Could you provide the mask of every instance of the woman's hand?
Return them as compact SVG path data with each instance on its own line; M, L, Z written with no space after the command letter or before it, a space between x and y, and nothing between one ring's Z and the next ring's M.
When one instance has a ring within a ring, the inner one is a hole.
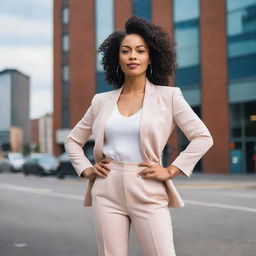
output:
M145 166L149 168L144 169L138 173L138 174L142 176L142 178L152 178L164 181L168 180L168 179L176 177L178 175L182 174L180 170L180 169L173 165L168 166L170 167L165 168L158 164L151 164L143 162L137 165L141 166Z
M91 180L91 179L95 179L95 178L97 175L103 178L106 178L110 169L106 164L107 163L109 163L110 162L106 159L102 159L101 161L97 163L92 167L86 168L82 173L82 177L85 177Z

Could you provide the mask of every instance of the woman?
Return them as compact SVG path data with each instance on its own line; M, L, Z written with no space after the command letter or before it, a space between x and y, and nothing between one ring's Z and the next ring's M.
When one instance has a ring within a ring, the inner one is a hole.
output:
M106 73L106 79L109 84L113 84L117 89L94 95L90 106L83 117L70 133L65 141L65 148L71 159L72 163L80 178L88 178L89 181L85 197L84 206L91 206L96 230L99 256L123 256L127 255L130 224L132 223L136 234L145 256L167 256L176 255L173 242L172 222L168 207L183 207L184 203L171 180L178 175L190 176L195 165L214 143L207 128L185 100L179 88L168 86L168 76L174 74L176 64L173 44L169 36L162 28L139 17L133 16L125 22L125 31L117 31L111 34L100 46L98 52L103 53L102 63ZM189 144L167 168L163 167L161 157L162 151L169 137L176 125L180 128L189 140ZM96 164L93 166L84 154L82 148L92 133L95 140L95 145L93 151Z

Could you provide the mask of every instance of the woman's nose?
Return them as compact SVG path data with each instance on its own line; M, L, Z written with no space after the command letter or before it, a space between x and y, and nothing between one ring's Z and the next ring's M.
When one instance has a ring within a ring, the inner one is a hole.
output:
M132 51L130 57L130 59L136 59L136 55L135 52Z

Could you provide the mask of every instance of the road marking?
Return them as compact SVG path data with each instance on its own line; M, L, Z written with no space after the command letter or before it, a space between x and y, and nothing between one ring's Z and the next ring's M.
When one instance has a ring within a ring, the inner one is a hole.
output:
M256 198L256 194L249 194L241 193L237 193L233 192L235 193L225 193L225 195L234 196L235 197L250 198Z
M0 183L0 188L7 189L15 191L27 192L32 193L44 195L53 196L57 197L70 199L77 200L83 200L84 197L79 195L69 194L54 192L49 188L44 188L38 189L40 188L35 188L20 186L10 184Z
M220 188L227 189L231 189L235 188L242 189L248 188L255 189L256 187L255 185L248 184L244 185L246 184L181 184L175 183L175 187L181 189L222 189Z
M3 188L12 190L17 191L29 192L34 193L40 193L40 194L44 193L48 193L52 191L52 189L48 188L34 188L22 186L15 185L3 183L0 183L0 187Z
M14 246L19 248L24 247L28 246L27 245L26 243L14 243Z
M40 188L35 188L20 186L9 184L4 183L0 183L0 188L12 190L17 191L33 193L63 198L75 200L83 200L84 198L83 196L72 194L67 194L63 193L53 192L52 189L47 188L43 188L39 189ZM193 205L197 205L204 206L220 208L225 209L229 209L256 213L256 208L252 208L235 205L231 205L216 203L205 202L192 200L184 200L185 203Z
M242 207L244 206L231 205L216 203L212 203L199 201L189 200L184 200L185 202L186 203L194 205L198 205L203 206L213 207L227 209L237 210L241 211L252 212L256 213L256 208Z

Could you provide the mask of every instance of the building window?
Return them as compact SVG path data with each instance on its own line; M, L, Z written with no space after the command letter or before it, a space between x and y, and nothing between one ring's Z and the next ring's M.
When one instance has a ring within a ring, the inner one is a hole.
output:
M175 38L177 45L177 56L178 64L180 68L191 66L199 64L199 5L198 0L174 0L174 18Z
M96 27L96 48L98 49L100 45L114 30L114 1L112 0L96 0L95 3L95 19ZM97 85L97 92L100 92L105 91L112 88L104 82L104 72L103 67L101 64L102 54L97 54L96 57L96 69L97 75L96 73Z
M62 128L70 128L69 123L69 109L67 108L62 108Z
M62 23L64 24L68 24L69 22L69 7L65 7L63 8L62 9Z
M62 78L63 82L65 82L69 81L69 66L67 65L63 65L62 70Z
M176 45L177 57L177 61L178 67L176 77L176 82L182 86L188 85L192 85L199 86L200 82L200 53L199 55L200 48L199 43L200 45L199 37L200 39L199 20L199 0L174 0L174 35L177 46Z
M69 51L69 35L68 34L64 34L62 37L62 50L65 52Z
M256 60L256 0L249 0L241 1L227 0L227 26L228 48L229 78L230 80L245 79L256 76L256 69L254 68Z
M150 21L151 19L151 0L133 0L132 5L133 3L133 15L139 16Z

